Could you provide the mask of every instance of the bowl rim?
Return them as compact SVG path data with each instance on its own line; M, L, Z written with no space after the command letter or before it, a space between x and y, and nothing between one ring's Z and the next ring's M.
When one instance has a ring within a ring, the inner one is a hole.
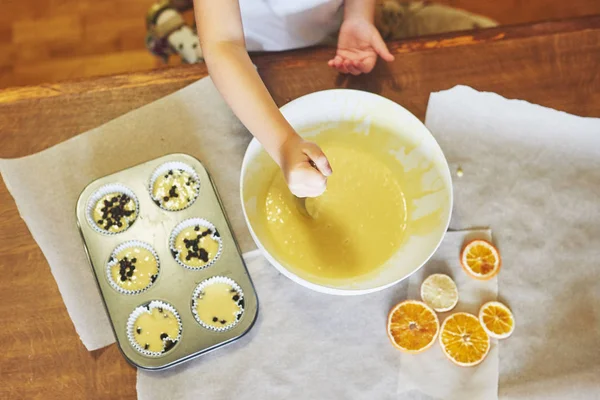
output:
M397 279L385 284L365 289L343 289L317 284L309 281L298 276L279 263L266 249L256 234L249 220L244 199L244 176L250 162L250 148L257 145L263 147L256 138L252 138L245 151L240 172L240 199L245 222L252 238L261 254L265 257L274 268L288 278L300 285L317 292L342 296L350 296L368 294L384 290L399 283L408 278L421 269L432 257L438 250L448 230L451 220L454 200L452 176L447 159L436 138L420 119L401 105L392 100L378 94L360 90L352 89L337 88L312 92L297 98L280 107L282 114L288 108L299 102L314 96L320 96L324 93L330 94L339 93L377 98L391 104L392 107L396 107L407 113L423 127L433 140L433 144L439 150L443 157L442 170L447 176L449 185L448 196L448 206L449 210L447 219L444 224L444 232L431 252L418 267L401 278Z

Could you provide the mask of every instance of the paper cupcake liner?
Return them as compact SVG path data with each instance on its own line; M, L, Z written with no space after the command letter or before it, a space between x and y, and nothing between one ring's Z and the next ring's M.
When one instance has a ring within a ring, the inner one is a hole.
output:
M240 298L238 302L242 301L243 305L244 295L242 289L236 282L229 278L222 276L214 276L203 281L195 287L192 297L192 312L196 321L202 326L207 329L218 332L223 332L231 329L238 324L244 312L244 308L242 304L239 314L235 321L222 327L215 327L205 323L199 316L196 309L199 295L206 287L216 283L226 283L236 290Z
M174 307L169 304L159 300L154 300L137 307L129 316L127 324L127 335L129 342L134 349L145 356L152 357L159 357L165 354L170 350L159 352L155 352L147 350L140 346L135 339L134 332L135 326L135 322L139 316L146 312L146 313L155 308L162 308L171 311L176 318L179 326L179 330L177 338L173 342L174 346L181 340L182 328L181 320L179 314ZM163 339L163 343L172 340Z
M155 169L150 178L148 189L150 196L154 202L156 204L162 209L169 212L176 211L180 211L190 207L195 202L198 197L200 189L200 180L198 175L194 169L187 164L180 162L175 161L171 162L168 162L161 165ZM170 170L181 170L189 173L196 182L197 189L193 198L189 202L187 206L179 209L170 209L163 207L163 198L156 198L153 193L153 187L156 180Z
M86 208L86 218L89 224L96 232L107 235L114 235L122 233L128 230L135 222L139 216L139 203L137 197L134 192L125 186L117 183L118 184L108 184L101 187L89 198ZM134 200L136 211L136 217L132 222L124 221L127 226L125 229L119 232L114 232L108 231L98 225L93 217L93 211L97 202L104 196L113 193L120 193L128 196Z
M218 260L222 252L223 246L222 240L215 226L207 220L200 218L192 218L180 222L173 230L170 236L169 245L172 256L175 258L176 262L185 268L197 271L210 267ZM197 225L214 230L211 237L219 243L219 247L216 255L206 264L204 266L198 267L187 265L179 257L179 252L175 247L175 242L178 234L185 229Z
M135 240L131 240L123 243L115 248L112 253L107 264L106 272L108 281L112 288L121 294L130 295L134 295L139 294L147 290L153 286L160 273L160 260L155 250L147 243ZM151 252L155 259L157 264L156 280L151 280L146 288L134 290L127 290L114 281L111 271L112 267L118 263L116 255L126 249L132 247L140 247L146 249Z

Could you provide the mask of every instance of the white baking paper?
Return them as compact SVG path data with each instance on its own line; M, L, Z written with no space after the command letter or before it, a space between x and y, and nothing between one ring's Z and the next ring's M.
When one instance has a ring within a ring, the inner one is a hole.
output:
M496 341L492 339L490 350L485 360L476 367L466 368L456 366L444 355L437 340L433 347L419 355L401 354L401 359L398 387L399 398L413 398L420 395L426 395L430 398L444 400L490 400L498 398L498 347ZM488 301L497 299L497 277L487 281L478 281L468 276L460 266L459 255L464 244L474 239L482 239L491 241L491 232L487 230L471 232L463 236L463 242L445 240L437 251L435 258L410 277L408 287L408 298L419 299L421 283L430 275L436 273L443 273L451 276L457 285L459 296L459 302L451 312L438 313L440 325L447 316L455 312L467 312L477 316L481 305ZM448 233L446 237L452 237L457 233Z
M254 248L242 215L239 191L239 173L244 152L251 137L224 102L208 77L153 103L131 112L108 123L34 155L12 160L0 160L0 171L9 190L16 202L21 216L47 259L74 326L88 350L94 350L115 341L91 271L76 224L75 209L79 194L92 180L167 154L179 152L189 154L201 160L212 175L219 190L234 231L244 252Z
M431 94L425 122L443 149L453 173L455 201L451 226L456 228L468 226L490 226L503 257L503 266L498 278L500 300L505 302L515 314L516 328L511 338L499 342L500 367L499 394L501 399L600 399L600 119L578 117L518 100L508 100L496 94L479 92L467 87L459 86L447 91ZM455 173L460 166L464 174L460 179Z
M184 399L210 398L215 400L226 399L248 400L267 399L395 399L398 388L398 374L400 362L405 356L390 344L386 331L387 314L396 303L406 298L406 284L401 284L377 293L353 297L335 296L314 292L295 283L282 275L259 253L246 255L246 261L259 298L259 311L256 324L246 336L226 347L170 370L159 372L138 371L138 398L143 400ZM460 247L466 238L474 235L485 238L489 231L475 232L451 232L446 235L440 252L436 253L430 262L433 267L453 263L445 258L457 259ZM416 359L425 354L410 356ZM497 374L491 378L497 380Z
M578 117L462 87L431 95L426 122L443 148L454 173L460 166L465 175L454 178L455 206L451 228L491 226L504 261L499 281L499 298L515 311L517 326L513 336L499 343L499 391L501 399L595 399L600 391L600 264L600 120ZM250 263L251 274L257 283L261 307L258 323L247 337L230 346L165 373L140 373L140 398L184 398L189 394L207 394L217 398L247 397L268 398L370 398L432 399L431 392L418 390L422 382L411 376L412 368L381 336L385 329L385 315L392 305L405 298L406 284L382 292L353 298L337 298L307 291L279 275L259 257ZM74 207L79 193L91 180L168 153L183 152L199 157L213 174L243 250L254 248L240 213L238 180L241 158L250 136L227 108L209 80L203 80L165 98L43 152L17 160L0 160L0 170L28 227L47 258L76 329L89 349L99 348L114 341L75 226ZM233 358L242 359L249 354L253 356L231 370L219 368ZM267 340L260 353L252 353L256 340ZM281 337L269 337L268 332L287 333ZM436 355L435 346L422 356ZM427 386L441 386L433 378ZM281 294L269 301L270 292ZM461 386L481 381L474 378ZM488 390L497 383L490 378ZM479 368L487 367L490 357Z

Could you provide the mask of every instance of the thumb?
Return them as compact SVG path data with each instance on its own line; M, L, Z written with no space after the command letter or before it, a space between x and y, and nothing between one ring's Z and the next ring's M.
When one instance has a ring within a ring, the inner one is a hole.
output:
M286 175L286 181L291 192L297 197L303 198L310 197L318 197L325 191L327 183L327 178L319 171L307 163L304 163L297 166Z
M331 175L333 171L327 158L319 146L313 143L307 142L304 147L303 151L318 170L326 177Z
M372 40L372 45L375 50L379 56L383 59L388 62L394 61L395 57L391 54L381 36L377 31Z

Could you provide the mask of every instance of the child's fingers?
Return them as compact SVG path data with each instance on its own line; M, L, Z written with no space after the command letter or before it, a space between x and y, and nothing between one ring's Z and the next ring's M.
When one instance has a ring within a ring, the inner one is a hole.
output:
M347 68L342 64L338 67L335 68L340 72L344 74L348 74L349 72Z
M336 60L335 58L332 59L328 61L328 66L335 69L340 69L337 67Z
M321 195L325 192L326 187L324 187L319 189L305 188L298 188L294 186L289 186L289 188L292 194L297 197L302 198L312 198L317 197Z
M290 190L296 197L316 197L321 195L325 191L327 184L327 178L321 174L321 173L310 166L306 165L307 166L298 167L292 172L288 184Z
M351 67L348 68L348 70L352 75L357 76L362 74L362 72L356 68L351 66Z
M348 71L350 73L353 75L357 75L361 74L361 71L357 69L357 68L353 66L353 61L349 60L345 60L344 62L344 66Z
M344 66L344 62L342 58L343 57L337 56L334 59L334 65L337 70L343 73L348 73L348 71Z
M362 73L366 73L370 72L366 65L361 61L360 60L356 60L354 61L353 62L353 66Z
M307 171L303 177L304 183L303 187L303 191L304 197L316 197L321 195L325 192L327 185L327 178L317 171L313 169L311 171Z
M328 62L328 66L335 68L336 68L336 62L339 57L340 56L335 56L335 57L329 60Z
M373 39L373 41L372 45L375 50L380 57L386 61L389 62L393 61L395 58L389 51L386 44L385 43L379 34L377 33Z
M330 176L332 173L332 169L328 160L326 156L318 145L307 141L303 150L304 152L314 164L320 173L325 176Z
M349 73L348 69L346 68L344 59L341 56L337 55L334 60L334 64L336 69L340 72L345 74Z

